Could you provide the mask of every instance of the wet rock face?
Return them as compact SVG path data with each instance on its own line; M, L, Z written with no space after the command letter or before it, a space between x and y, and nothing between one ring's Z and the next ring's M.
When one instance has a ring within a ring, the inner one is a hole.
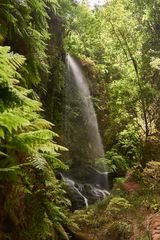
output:
M84 184L82 190L82 194L87 198L88 202L88 204L92 204L96 202L97 201L102 200L105 196L109 194L106 190L101 188L99 185L95 186L93 186L90 184Z
M109 194L108 189L108 173L102 173L96 170L94 170L95 175L94 173L93 175L85 179L85 183L83 183L77 180L73 180L70 176L62 174L61 175L62 180L66 183L66 191L72 205L72 210L80 209L85 207L87 208L89 204L93 204L97 201L99 201Z
M72 205L71 209L72 207L72 210L80 209L84 208L88 206L88 202L86 198L85 200L85 195L84 197L82 193L81 195L81 192L74 186L67 186L66 190L67 192L68 197L70 200Z
M117 177L116 173L101 172L93 167L89 166L90 165L84 166L80 165L79 168L77 166L73 167L66 173L59 173L57 176L58 179L62 179L66 184L66 191L69 199L70 199L72 206L72 210L81 209L86 207L87 208L89 204L94 204L94 203L103 199L108 195L109 195L109 191L111 190L113 183L113 179Z
M108 191L109 191L112 189L113 185L113 181L116 177L120 177L119 175L113 172L112 173L102 172L101 172L93 167L88 165L79 164L79 165L72 166L68 173L68 176L70 176L78 182L89 184L96 186L96 185L102 187L100 188L105 189Z
M79 184L75 182L75 184L73 185L69 185L67 182L68 178L66 181L67 186L66 188L67 194L71 202L72 206L72 210L87 208L89 204L93 204L97 201L102 200L105 196L109 194L105 189L101 189L100 186L93 186L90 184Z
M101 172L96 169L92 167L88 167L87 169L86 180L88 183L95 185L93 186L97 186L103 189L109 190L110 189L108 179L108 172Z

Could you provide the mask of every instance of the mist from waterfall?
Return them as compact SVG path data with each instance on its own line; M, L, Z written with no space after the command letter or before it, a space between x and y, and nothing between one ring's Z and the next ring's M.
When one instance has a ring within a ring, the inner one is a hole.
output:
M70 143L73 142L74 146L77 150L75 151L76 153L80 152L79 156L83 151L83 158L89 158L95 160L96 158L104 156L104 151L98 126L97 119L90 92L89 87L81 68L75 59L68 54L67 57L67 72L66 95L66 101L67 105L66 118L66 131L70 139ZM75 135L76 133L78 135L77 140ZM69 148L73 148L70 145ZM74 150L73 153L74 155Z

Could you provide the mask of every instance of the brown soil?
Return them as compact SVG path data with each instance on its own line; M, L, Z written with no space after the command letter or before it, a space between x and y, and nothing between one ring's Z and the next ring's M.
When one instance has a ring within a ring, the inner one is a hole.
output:
M160 240L160 213L155 213L157 214L152 214L148 216L146 221L148 232L149 230L149 233L151 240Z

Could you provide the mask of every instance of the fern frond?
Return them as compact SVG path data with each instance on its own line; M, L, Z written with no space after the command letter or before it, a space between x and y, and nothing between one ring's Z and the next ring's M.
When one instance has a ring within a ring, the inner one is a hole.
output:
M57 11L60 7L58 0L45 0L45 2L50 4L51 8L54 13L57 13Z
M50 122L44 119L38 118L40 119L36 119L32 122L33 126L36 126L38 130L39 129L51 129L53 125L54 126L55 125Z
M1 59L6 59L6 54L8 54L9 53L11 48L8 46L2 46L4 47L0 46L0 51Z
M26 59L23 55L20 55L16 53L17 54L13 54L13 52L9 53L9 61L11 65L14 69L15 70L16 70L21 67L24 63Z
M34 146L36 144L40 144L44 143L48 140L52 140L53 137L57 137L58 135L50 130L48 129L41 129L41 130L26 132L27 133L22 133L17 136L19 140L21 140L23 142L25 141L26 144L30 144Z
M57 158L58 157L52 154L50 154L44 153L43 155L44 157L52 168L55 169L59 169L68 170L68 166L66 165L61 161Z
M59 223L58 223L54 225L57 231L61 236L63 239L68 240L69 240L69 237L62 225ZM62 215L61 217L63 217Z
M5 153L1 151L0 152L0 156L8 157L6 156L9 156Z
M14 54L9 52L10 51L10 47L7 46L3 47L0 46L0 82L6 82L10 87L14 84L18 83L18 79L16 78L15 80L15 76L19 78L20 78L20 76L18 72L15 71L22 66L24 64L25 58L24 56L18 54Z
M68 149L62 146L55 143L54 144L55 151L58 151L56 152L61 151L68 151Z
M18 148L20 151L25 152L28 154L34 155L34 154L43 149L44 151L45 146L45 144L47 149L47 144L49 144L53 137L58 135L50 130L44 129L42 130L32 131L18 134L18 135L14 137L12 141L12 145L16 148ZM54 154L56 153L54 149L53 150Z
M18 164L17 166L13 166L5 168L0 168L0 172L9 172L7 173L12 172L16 172L19 168Z
M5 138L5 134L4 129L0 127L0 138L4 139Z
M48 165L47 161L42 156L38 155L36 155L31 161L32 164L34 168L39 169L37 170L42 170L42 171L46 170L46 169Z
M67 168L58 158L60 150L66 151L67 149L53 142L53 138L58 136L57 134L51 131L53 125L40 117L40 113L42 104L38 101L32 99L33 95L31 91L20 86L21 75L18 73L18 69L21 67L25 60L25 58L17 54L9 53L10 49L9 47L0 47L0 135L1 149L0 153L1 159L0 178L4 180L11 181L19 179L19 175L16 173L23 173L24 179L27 183L35 186L40 193L41 190L39 186L42 182L45 192L43 195L43 199L32 199L44 206L41 210L44 214L46 212L52 223L66 221L66 206L68 206L68 202L64 197L64 192L59 182L55 177L54 170L61 168L65 169ZM41 29L41 34L35 31L30 32L36 36L34 40L40 38L40 44L38 43L34 52L35 56L38 56L36 61L38 62L33 61L37 70L39 65L36 63L45 59L44 51L46 46L45 45L42 38L44 33ZM31 5L40 0L26 0L25 3ZM61 227L57 225L57 231L58 229L67 240L65 233ZM39 11L43 10L45 5L39 3ZM22 15L16 12L17 16L21 19ZM43 13L41 15L42 19L46 17ZM40 57L40 51L42 51L44 55ZM23 29L17 27L17 32ZM36 177L32 172L37 172ZM20 32L22 37L24 32ZM2 152L4 148L6 152ZM19 187L20 189L21 187L20 182ZM32 46L36 47L33 43ZM13 3L18 1L12 1ZM29 27L27 29L28 32Z
M61 146L57 144L52 142L48 142L47 144L43 144L39 146L39 150L42 150L40 151L52 154L57 154L58 151L67 151L67 149L66 148Z
M17 130L15 131L19 130L17 129L25 126L27 126L31 123L28 120L20 116L15 112L14 111L6 112L6 111L0 114L0 123L1 129L0 134L1 132L1 137L5 138L4 137L4 135L2 127L4 127L7 131L8 129L9 133L12 133L13 130Z

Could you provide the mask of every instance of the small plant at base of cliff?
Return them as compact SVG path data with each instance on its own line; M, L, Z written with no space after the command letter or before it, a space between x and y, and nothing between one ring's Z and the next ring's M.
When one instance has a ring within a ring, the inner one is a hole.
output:
M134 181L135 180L137 182L143 182L142 177L143 168L141 164L139 163L136 164L131 168L130 173Z
M149 203L149 209L155 213L158 212L160 212L160 207L159 198L158 198L156 194L156 196L152 195L152 198L150 202Z
M126 160L127 162L126 157L123 156L118 153L116 149L112 149L112 150L106 152L105 157L97 159L96 162L96 166L99 168L101 168L101 166L105 166L103 167L105 168L110 172L118 172L118 173L120 172L125 173L127 169Z
M155 161L152 161L148 162L143 172L143 179L146 186L147 186L152 190L156 191L156 192L158 191L159 193L160 189L160 162Z
M113 197L110 201L107 207L107 211L108 211L114 214L117 213L119 213L123 211L131 209L132 205L129 203L127 199L120 197Z
M107 230L106 231L105 235L106 239L114 239L125 240L129 240L132 234L132 227L130 223L129 222L121 221L114 221L113 223L109 225Z
M137 127L133 124L127 124L125 128L125 129L118 133L117 132L116 143L110 150L106 152L105 157L101 158L96 161L96 165L99 166L105 166L106 169L110 172L116 172L120 174L120 175L124 175L129 168L133 167L136 163L140 161L141 157L141 153L140 148L141 145L140 134L139 128Z

